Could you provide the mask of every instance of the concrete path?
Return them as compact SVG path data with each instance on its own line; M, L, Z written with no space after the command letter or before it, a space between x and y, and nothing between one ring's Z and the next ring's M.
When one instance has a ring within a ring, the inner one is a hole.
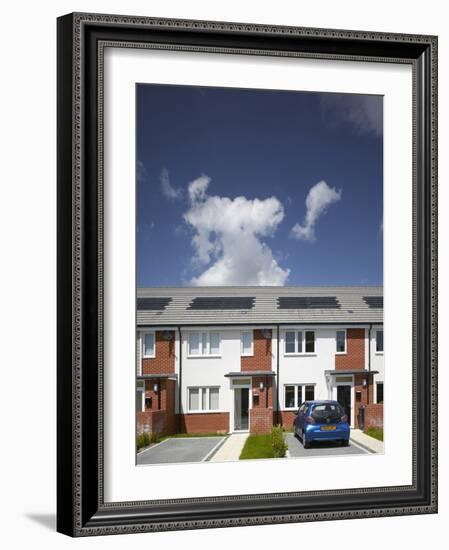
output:
M210 463L211 462L238 461L242 450L249 434L247 433L235 433L230 435L220 448L218 450L210 459Z
M364 433L358 429L351 429L350 440L360 445L368 450L373 453L383 454L384 450L384 442L376 439Z
M225 438L221 437L188 437L184 438L169 438L137 454L137 465L150 464L182 463L191 462L201 462L207 460L208 458Z
M328 441L330 442L313 442L311 448L305 450L301 441L291 433L285 434L288 447L288 457L291 458L323 456L335 456L365 454L369 452L351 442L348 447L341 446L340 442Z

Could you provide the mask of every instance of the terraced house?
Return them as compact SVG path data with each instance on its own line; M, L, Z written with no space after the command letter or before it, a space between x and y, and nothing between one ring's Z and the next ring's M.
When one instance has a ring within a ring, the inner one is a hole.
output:
M384 381L383 287L258 287L142 288L137 291L137 370L136 393L137 430L169 434L179 432L195 433L248 431L254 433L266 433L276 423L291 427L294 415L303 401L315 399L337 399L346 409L352 427L366 426L382 426Z

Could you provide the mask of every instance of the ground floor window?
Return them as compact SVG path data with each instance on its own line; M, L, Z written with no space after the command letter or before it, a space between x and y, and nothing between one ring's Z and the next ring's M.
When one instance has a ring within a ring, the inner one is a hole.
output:
M376 402L379 404L383 403L384 399L384 390L383 386L384 386L383 382L378 382L376 385Z
M301 404L305 401L314 400L315 396L315 386L312 384L290 384L284 386L284 409L298 409Z
M188 408L189 412L210 411L215 411L219 410L219 387L192 387L188 389Z

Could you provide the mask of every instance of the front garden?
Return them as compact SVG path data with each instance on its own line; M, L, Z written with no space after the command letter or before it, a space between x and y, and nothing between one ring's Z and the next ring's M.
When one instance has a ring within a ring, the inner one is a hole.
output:
M283 432L281 426L274 426L269 434L252 434L248 436L239 458L242 460L251 459L256 459L279 458L285 457L288 447L285 441Z

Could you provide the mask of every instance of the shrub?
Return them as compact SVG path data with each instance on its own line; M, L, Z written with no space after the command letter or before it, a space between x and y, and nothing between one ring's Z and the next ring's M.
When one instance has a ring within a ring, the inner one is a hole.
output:
M144 434L138 434L136 440L137 450L145 446L145 441Z
M277 458L284 457L288 448L288 447L284 439L282 427L278 425L273 427L271 431L271 444L273 448L274 456Z
M156 443L160 440L159 439L158 435L154 433L143 432L143 433L137 435L136 442L138 451L141 448L149 446L152 443Z

